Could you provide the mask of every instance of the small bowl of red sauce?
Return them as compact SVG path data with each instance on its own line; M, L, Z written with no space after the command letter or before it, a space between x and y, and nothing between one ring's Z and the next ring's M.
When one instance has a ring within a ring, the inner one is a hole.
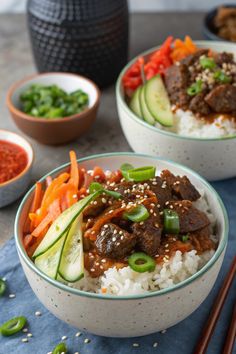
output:
M31 172L33 161L33 150L31 146L24 138L17 134L9 131L0 129L0 208L5 206L13 202L21 196L26 190L29 185L31 177Z

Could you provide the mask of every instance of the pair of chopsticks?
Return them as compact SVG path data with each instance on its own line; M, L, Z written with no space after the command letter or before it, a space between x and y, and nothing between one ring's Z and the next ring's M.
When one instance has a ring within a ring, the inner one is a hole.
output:
M206 353L207 348L218 319L222 309L227 296L228 292L233 281L236 273L236 255L232 262L229 272L228 272L221 288L217 296L205 326L204 327L199 341L194 351L194 354L202 354ZM228 330L222 354L230 354L233 352L233 348L236 334L236 304L235 302L232 318Z

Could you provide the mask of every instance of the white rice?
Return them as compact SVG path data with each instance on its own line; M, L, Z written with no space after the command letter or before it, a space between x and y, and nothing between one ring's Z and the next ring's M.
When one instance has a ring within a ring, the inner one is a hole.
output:
M117 270L116 267L111 268L104 272L104 274L98 278L94 279L89 276L88 272L85 272L85 277L77 283L72 285L77 288L89 292L102 293L102 289L106 287L106 294L122 296L120 295L129 295L144 294L148 292L167 288L188 278L204 266L214 254L214 250L208 251L200 255L194 250L182 254L180 251L177 251L171 259L162 264L158 264L153 272L138 273L134 271L128 266ZM193 204L206 213L211 223L211 228L212 238L214 241L217 237L214 234L214 226L216 222L215 218L211 212L210 213L208 202L202 193L202 197Z
M181 109L176 109L174 116L174 123L173 127L169 128L164 127L157 123L156 126L160 129L165 130L181 135L193 137L204 138L217 138L224 137L236 134L236 121L234 120L227 119L222 115L217 116L212 123L208 123L203 119L197 119L193 112L189 111L184 111Z

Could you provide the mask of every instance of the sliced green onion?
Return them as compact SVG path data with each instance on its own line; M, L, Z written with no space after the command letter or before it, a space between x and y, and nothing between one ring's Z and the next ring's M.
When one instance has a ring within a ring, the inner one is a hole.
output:
M200 65L203 67L201 68L208 69L214 69L216 66L215 60L213 58L203 57L204 58L200 58Z
M127 212L126 211L123 215L124 218L134 222L140 222L145 220L149 217L149 213L145 206L141 205L137 205L139 206L133 208L131 211Z
M131 164L127 163L125 163L121 165L120 169L123 176L125 179L127 176L127 171L133 170L134 168Z
M122 197L122 195L120 193L113 191L108 190L103 188L103 187L100 183L96 182L92 182L89 187L89 193L91 194L95 192L99 191L103 192L112 197L116 199L118 199Z
M227 76L223 71L219 70L214 73L214 77L216 80L217 81L221 83L230 83L231 81L231 77Z
M23 316L19 316L21 317L16 317L4 323L0 328L0 333L4 336L10 336L20 331L25 325L27 321L25 317Z
M156 264L154 259L146 254L142 252L135 252L137 253L133 253L128 259L128 263L131 268L132 269L137 272L141 273L146 272L150 272L155 270L155 268Z
M164 229L166 233L177 234L179 233L180 229L179 217L177 213L177 212L174 211L170 209L164 209Z
M183 235L181 236L182 242L187 242L189 238L189 237L188 233L187 235Z
M193 96L199 94L202 90L202 80L198 80L190 86L187 90L187 94L191 96Z
M67 348L64 342L62 342L57 345L56 346L53 350L52 354L59 354L64 353L66 354Z
M5 293L6 287L6 282L2 279L0 277L0 297Z
M91 194L95 192L103 190L103 186L99 183L97 182L92 182L89 187L89 193Z

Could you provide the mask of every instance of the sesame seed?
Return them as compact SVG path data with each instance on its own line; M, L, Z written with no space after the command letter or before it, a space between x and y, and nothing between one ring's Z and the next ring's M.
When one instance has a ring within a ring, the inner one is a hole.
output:
M165 246L166 249L169 245L168 242Z
M123 234L120 238L122 241L124 238Z
M162 206L159 204L157 204L157 207L160 208Z
M90 271L93 272L96 270L93 268L91 268Z
M162 212L161 210L160 215L163 215L163 211Z
M173 205L170 205L170 209L173 209Z
M139 347L139 344L137 343L133 343L133 347Z
M41 316L42 315L40 311L36 311L35 314L35 316Z
M84 341L85 345L86 344L90 342L90 339L86 338Z
M154 345L153 346L154 348L158 346L158 343L156 342L152 344Z
M101 265L100 264L100 269L103 270L105 268Z
M95 262L95 265L98 266L101 264L99 262Z
M25 333L29 332L28 331L28 329L27 328L23 328L22 332Z
M77 194L73 194L72 198L73 197L75 200L77 198Z
M113 213L114 210L111 209L108 213L110 214Z
M102 263L106 263L106 259L102 259L101 261Z
M96 205L97 205L97 201L94 201L93 204Z
M108 225L106 224L102 227L107 228L108 228Z
M143 225L145 223L142 221L138 224Z
M150 213L153 214L154 210L153 212L153 209L150 209Z
M159 225L160 224L156 223L154 224L157 229L159 226Z
M105 203L108 201L104 198L102 198L102 203L106 204Z
M157 182L152 182L152 185L157 185Z
M119 232L115 229L113 233L116 234Z
M27 336L28 338L29 336L29 338L33 336L32 333L28 333Z
M28 341L28 339L26 338L24 338L20 340L24 343L27 343Z
M154 212L155 213L153 214L156 218L157 214Z
M105 231L102 231L101 234L101 236L104 236L105 235Z
M164 203L166 204L164 205L169 205L170 202L168 201Z
M121 245L120 244L120 242L117 242L117 246Z
M165 334L167 330L165 329L160 332L163 334Z
M14 294L9 294L9 298L15 298L17 296Z
M124 233L120 230L119 233L121 235Z
M67 336L62 336L61 339L63 341L67 339Z
M166 251L168 254L169 250L169 249L167 249Z
M74 335L77 337L81 336L81 332L78 332Z
M113 237L112 240L114 243L116 241L116 237Z

